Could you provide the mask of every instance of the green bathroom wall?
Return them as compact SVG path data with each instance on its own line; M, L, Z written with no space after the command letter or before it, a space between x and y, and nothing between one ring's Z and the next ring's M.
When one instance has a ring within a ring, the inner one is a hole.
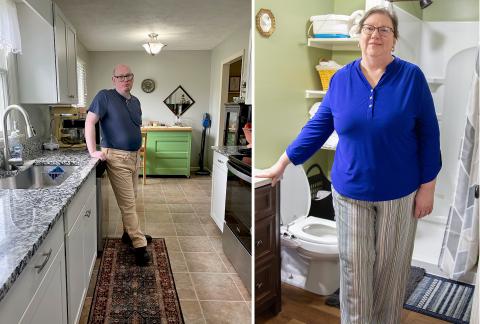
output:
M309 117L308 111L315 100L305 98L305 89L320 89L320 82L315 67L320 58L333 59L342 65L354 60L360 56L360 51L338 51L332 52L315 48L309 48L306 44L306 36L310 16L332 13L350 15L354 10L364 9L364 0L331 0L327 1L303 0L299 6L298 2L285 0L256 0L255 13L261 8L271 9L276 19L276 30L270 38L264 38L255 30L255 149L255 167L266 168L272 165L284 151L286 147L296 136ZM396 6L421 19L432 21L465 21L478 20L478 0L434 0L433 4L424 10L420 9L418 1L395 2ZM320 150L305 166L317 161L327 170L333 159L334 152Z
M284 151L286 147L295 137L309 118L308 111L314 100L305 99L305 89L321 89L318 74L315 68L320 58L330 58L331 52L319 49L309 48L306 44L306 34L309 24L309 16L325 14L333 12L333 1L303 0L300 5L297 1L281 0L257 0L255 4L255 13L261 8L270 9L276 18L276 31L268 38L264 38L255 30L255 114L254 118L255 138L254 152L255 156L255 167L260 168L266 168L273 164Z

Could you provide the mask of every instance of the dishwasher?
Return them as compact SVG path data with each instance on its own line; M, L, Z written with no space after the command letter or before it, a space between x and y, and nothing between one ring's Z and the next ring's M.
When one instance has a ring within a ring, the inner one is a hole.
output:
M109 223L109 214L108 191L109 182L106 171L106 161L100 161L96 168L96 185L97 207L97 252L102 253L103 249L106 239L108 235Z

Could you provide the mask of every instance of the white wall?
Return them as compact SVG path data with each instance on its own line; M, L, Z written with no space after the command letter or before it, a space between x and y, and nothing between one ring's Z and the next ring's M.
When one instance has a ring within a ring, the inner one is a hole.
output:
M130 66L135 76L132 94L139 98L142 106L143 121L155 120L168 124L174 124L175 116L162 101L180 84L190 96L195 100L195 104L188 109L182 116L182 122L193 127L192 138L192 158L191 163L192 167L197 167L200 147L203 114L209 111L210 95L210 51L170 51L166 50L155 56L148 56L145 51L131 52L89 52L89 76L87 80L88 96L88 104L100 89L113 89L111 80L112 72L114 65L122 63ZM147 78L153 79L156 84L155 90L148 94L141 90L141 81Z
M399 21L399 38L396 44L394 54L395 55L402 59L418 65L419 63L421 43L421 36L422 24L421 20L398 7L395 4L393 7Z
M221 145L217 141L219 124L224 122L220 119L223 115L219 112L223 108L223 104L221 101L221 93L222 89L221 84L221 75L223 62L238 53L242 53L246 56L248 53L248 48L250 24L249 17L247 17L248 19L243 27L233 33L225 40L213 49L211 59L210 99L210 107L209 111L212 119L212 124L208 138L207 145L207 149L208 155L206 163L211 169L213 152L210 150L210 146Z

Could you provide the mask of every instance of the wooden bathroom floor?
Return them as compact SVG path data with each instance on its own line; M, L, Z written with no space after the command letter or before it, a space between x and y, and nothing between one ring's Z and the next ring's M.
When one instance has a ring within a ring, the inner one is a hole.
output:
M304 324L322 323L323 324L335 324L340 323L340 313L339 309L325 305L325 298L299 288L286 284L282 284L282 311L277 316L273 316L267 313L255 318L255 323ZM409 311L404 309L402 316L402 324L432 324L449 323L444 321L440 320L414 312Z

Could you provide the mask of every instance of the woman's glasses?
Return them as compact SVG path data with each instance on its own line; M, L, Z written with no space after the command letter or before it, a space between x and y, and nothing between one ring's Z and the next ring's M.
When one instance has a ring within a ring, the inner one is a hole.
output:
M132 74L129 74L125 75L120 75L116 76L114 75L115 78L119 81L131 81L133 79L134 75Z
M370 25L366 25L363 25L361 29L362 32L367 35L372 35L377 29L380 36L385 37L389 36L390 34L394 32L393 28L385 26L377 27Z

